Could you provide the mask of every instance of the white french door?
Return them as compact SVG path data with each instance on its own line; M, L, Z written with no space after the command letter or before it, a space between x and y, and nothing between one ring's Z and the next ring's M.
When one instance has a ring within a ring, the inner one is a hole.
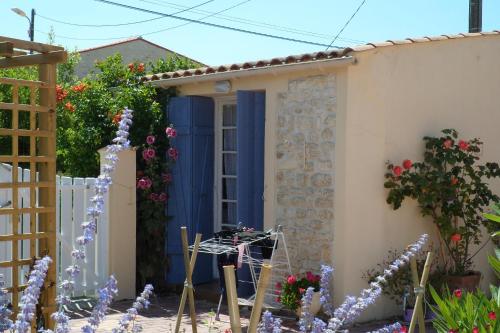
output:
M236 227L238 225L237 216L237 135L236 117L237 110L235 97L225 97L216 99L215 108L215 149L214 168L215 172L214 183L214 231L216 232L226 228Z

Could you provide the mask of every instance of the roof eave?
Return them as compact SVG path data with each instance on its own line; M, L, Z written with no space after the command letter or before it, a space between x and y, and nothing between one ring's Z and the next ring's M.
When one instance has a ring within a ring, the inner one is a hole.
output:
M268 75L275 75L295 71L311 69L324 70L336 67L342 67L354 64L356 61L353 56L344 56L344 57L296 63L276 65L254 68L234 70L225 72L218 72L214 73L172 78L152 80L146 82L156 87L165 88L193 83L205 82L222 80L235 79L251 76Z

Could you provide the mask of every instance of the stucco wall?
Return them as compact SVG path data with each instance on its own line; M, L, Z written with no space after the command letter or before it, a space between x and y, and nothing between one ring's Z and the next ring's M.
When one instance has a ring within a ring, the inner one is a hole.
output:
M280 194L288 186L298 186L300 179L297 169L286 170L289 162L279 158L283 132L289 142L300 141L300 132L294 127L280 129L281 117L292 114L295 106L305 107L308 112L321 109L328 90L323 90L320 85L316 101L310 100L309 90L315 84L290 84L290 82L313 82L318 75L332 82L331 96L335 98L335 122L328 127L335 133L332 148L334 165L330 173L335 176L329 190L334 188L333 205L327 209L332 229L321 227L311 238L291 236L295 241L315 248L315 241L333 237L333 247L326 262L335 266L333 295L336 304L342 301L346 294L357 294L368 285L361 277L364 272L384 259L391 248L401 249L425 232L435 235L434 225L421 217L415 204L407 200L399 211L393 211L385 202L387 193L383 186L386 160L400 162L406 158L418 161L423 156L422 137L426 135L438 135L442 128L456 128L465 138L480 137L485 143L482 157L484 161L500 161L500 133L498 129L500 122L500 36L484 36L379 48L369 51L352 53L358 63L341 68L323 68L276 75L273 74L231 79L233 90L266 90L266 129L264 222L267 228L278 222L295 226L301 223L306 235L312 230L316 217L308 214L307 207L288 207L300 204L299 200L282 203ZM387 299L382 299L368 310L362 320L393 315L397 310ZM202 82L178 87L181 94L215 96L213 82ZM476 268L484 273L483 288L491 280L492 274L486 262L486 254L492 247L485 247L475 259ZM309 133L320 134L327 124L320 118L326 114L318 111L320 115ZM309 184L300 190L318 196L324 188ZM317 268L315 260L303 265L294 264L298 269ZM500 182L493 182L493 189L500 195ZM303 253L294 252L300 260ZM302 156L297 152L297 161Z
M480 137L485 142L482 161L500 161L500 66L498 61L500 53L500 37L490 36L382 48L356 54L357 64L348 68L346 89L339 98L345 101L346 107L338 107L337 123L336 168L334 246L335 274L334 287L338 302L340 294L357 292L366 285L360 277L362 272L381 260L390 248L400 248L417 238L420 233L427 232L435 236L435 229L431 222L422 218L415 204L409 200L405 201L401 209L393 212L385 201L387 192L383 187L385 163L388 159L400 164L403 159L421 160L423 151L422 137L426 135L438 135L440 130L446 128L456 128L464 138ZM492 247L486 247L475 259L476 267L486 275L481 285L485 286L493 275L486 262L486 254ZM395 310L382 301L370 310L364 318L380 317L391 313ZM500 182L494 182L494 191L500 195Z
M119 52L122 55L123 63L126 64L137 61L146 64L153 62L161 58L165 58L173 54L173 53L166 50L150 44L142 40L133 40L133 41L101 48L80 53L81 59L76 69L76 74L78 77L82 77L92 71L95 71L95 65L96 61L101 61Z

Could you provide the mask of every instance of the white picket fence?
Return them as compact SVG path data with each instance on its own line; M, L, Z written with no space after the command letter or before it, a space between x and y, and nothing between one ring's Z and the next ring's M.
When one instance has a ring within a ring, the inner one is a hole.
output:
M65 268L72 262L71 252L75 244L75 239L82 234L81 223L86 220L86 211L94 192L95 178L83 178L61 177L57 176L56 217L57 243L57 265L58 281L66 278ZM106 196L104 213L98 222L95 241L90 243L87 248L87 257L84 264L80 267L82 272L76 282L74 297L95 295L98 287L104 285L108 275L108 251L107 247L109 230L108 219L108 200ZM12 234L12 229L11 215L0 215L0 234ZM0 242L0 261L12 260L12 244L8 242ZM0 164L0 182L8 182L12 181L11 165ZM9 207L12 200L12 191L8 189L0 189L0 205ZM19 190L19 197L18 201L21 207L29 207L29 188ZM30 257L29 249L30 245L29 240L19 242L20 259L26 259ZM30 222L30 214L24 214L20 217L19 226L20 233L24 230L29 230ZM0 268L0 274L4 274L6 286L11 286L12 280L12 268ZM29 181L30 171L19 168L18 173L19 177L18 181ZM20 274L24 275L29 271L29 266L22 266Z

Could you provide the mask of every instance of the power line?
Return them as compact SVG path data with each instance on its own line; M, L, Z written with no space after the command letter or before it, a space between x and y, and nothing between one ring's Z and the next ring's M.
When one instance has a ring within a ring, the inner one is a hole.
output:
M54 36L65 39L82 40L112 40L123 39L133 37L131 36L127 36L108 38L82 38L65 36L59 35ZM163 29L145 33L144 33L139 36L145 36L154 34L174 29L191 24L193 22L188 22L175 26L174 26ZM234 5L219 11L203 17L198 20L202 20L210 17L224 12L239 6L252 0L245 0ZM36 30L39 32L44 34L49 35L49 33Z
M354 18L361 8L366 2L366 0L363 0L355 11L352 15L347 21L334 38L327 47L326 50L328 50L333 44L351 21Z
M149 19L137 21L123 23L111 24L81 24L69 22L51 18L41 15L37 12L37 17L40 17L46 20L66 25L82 27L111 27L131 25L148 22L149 22L167 17L161 16ZM216 0L209 0L191 7L187 7L183 9L171 14L172 15L176 15L184 12L189 11L202 6L208 3L215 1Z
M273 30L282 31L306 36L310 36L324 39L331 40L332 35L298 29L290 27L272 24L265 22L257 21L244 18L227 15L217 15L217 18L228 21L246 24L251 26L262 27ZM180 8L187 8L185 6L170 2L161 0L137 0L139 1L166 7L179 9ZM348 42L359 43L366 43L366 41L339 37L338 39ZM196 10L191 11L195 13L206 14L212 14L212 12L205 10L200 9Z
M223 29L230 30L242 33L250 34L259 36L289 41L312 45L319 46L323 46L330 47L332 44L328 45L320 43L297 39L280 36L264 33L238 28L223 25L196 20L164 13L142 8L119 3L107 0L94 0L96 1L104 3L121 7L153 14L160 15L186 21L191 23L195 23L207 26Z

